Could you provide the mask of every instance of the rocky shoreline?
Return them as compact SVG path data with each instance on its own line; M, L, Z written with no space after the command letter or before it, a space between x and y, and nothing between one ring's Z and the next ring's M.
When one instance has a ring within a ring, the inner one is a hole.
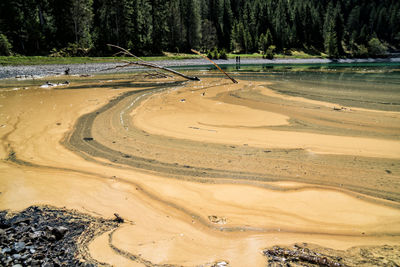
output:
M99 262L91 258L87 247L93 238L105 232L116 228L121 221L117 218L113 220L108 220L94 217L74 211L65 209L61 209L48 206L32 206L19 213L12 215L4 211L0 211L0 266L11 266L15 267L26 266L41 266L46 267L69 266L107 266L107 264Z

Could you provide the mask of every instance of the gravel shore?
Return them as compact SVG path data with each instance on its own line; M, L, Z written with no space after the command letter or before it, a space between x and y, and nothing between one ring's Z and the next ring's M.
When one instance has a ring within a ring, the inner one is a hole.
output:
M69 64L47 65L10 66L0 66L0 79L11 78L16 78L20 77L25 78L57 75L60 74L64 74L67 69L69 69L69 74L89 74L110 72L114 72L117 70L106 70L122 64L124 63L91 63L87 64ZM400 58L386 58L384 59L342 59L338 60L322 59L275 59L271 60L265 59L241 59L241 65L254 64L316 64L339 63L362 63L385 62L400 62ZM194 66L210 66L210 62L203 59L188 59L184 60L175 60L153 61L151 62L163 66L173 67ZM214 60L218 65L236 64L235 59L231 59L227 60ZM134 69L140 69L137 67L128 67L117 71L131 71Z
M118 226L118 220L108 220L94 217L71 210L57 208L46 206L33 206L8 218L6 211L0 211L0 266L11 266L15 267L30 266L44 266L48 267L63 266L94 266L107 265L92 259L87 250L88 244L97 236Z

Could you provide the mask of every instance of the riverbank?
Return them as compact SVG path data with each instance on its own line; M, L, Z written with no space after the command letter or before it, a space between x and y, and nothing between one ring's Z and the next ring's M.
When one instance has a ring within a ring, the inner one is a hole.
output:
M116 70L112 68L124 64L117 61L105 62L98 62L88 61L88 63L64 64L50 64L28 65L8 65L0 67L0 79L11 78L32 78L59 75L64 75L67 69L69 74L89 74L113 72L128 72L137 69L144 69L134 66ZM400 57L394 58L370 59L342 59L336 60L319 58L301 59L271 59L273 60L258 58L241 58L240 65L259 64L273 65L280 64L319 64L342 63L377 63L390 62L399 63L400 61ZM155 60L150 62L167 67L183 67L190 68L196 66L211 66L209 61L199 58L193 58L191 59L186 59L174 60L170 59L166 60ZM220 65L232 65L236 64L236 59L229 59L227 60L215 60L216 63Z

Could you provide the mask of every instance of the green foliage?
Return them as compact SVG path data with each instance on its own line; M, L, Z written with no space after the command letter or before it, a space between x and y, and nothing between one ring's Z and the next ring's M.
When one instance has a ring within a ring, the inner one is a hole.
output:
M372 38L368 43L368 52L370 56L382 56L386 55L388 48L377 38Z
M92 4L93 6L93 0L72 0L71 10L70 8L73 30L75 38L75 44L80 47L91 48L93 44L91 34L91 29L93 17Z
M217 48L215 47L212 52L211 55L212 56L211 59L219 59L219 53Z
M333 2L329 2L328 9L325 16L324 29L323 38L324 36L324 43L325 51L329 57L336 58L340 57L343 53L342 43L343 25L342 17L341 17L339 4L338 3L334 9Z
M200 9L199 0L188 0L187 13L188 14L187 19L187 33L188 49L192 48L197 49L200 47L201 37L201 26Z
M276 46L272 45L270 45L266 51L265 50L264 57L267 59L273 59L274 57L274 52L276 48Z
M211 59L228 59L227 51L224 49L220 50L219 51L217 47L215 47L211 50L208 50L207 53L207 57Z
M258 46L259 50L263 53L266 53L268 49L273 43L272 36L270 30L268 29L266 33L267 34L261 34L260 38L259 39Z
M227 53L225 49L222 49L219 54L219 59L222 59L227 60L228 58Z
M352 56L358 58L365 58L369 56L369 52L367 47L364 45L358 45L356 44L352 52Z
M52 57L81 57L88 56L90 49L88 48L82 47L75 43L70 43L67 47L59 49L53 48L51 51L49 56Z
M317 54L325 52L331 57L364 55L366 47L370 55L384 54L385 46L400 49L400 2L392 0L373 0L369 1L341 0L333 1L321 0L152 0L2 0L0 4L0 32L6 36L14 52L25 55L56 54L82 53L68 48L71 41L84 50L90 49L90 55L112 55L114 50L105 45L110 43L129 48L137 55L160 54L164 51L189 52L192 47L206 51L215 47L238 53L252 53L260 51L266 55L270 46L275 45L277 54L291 49L304 51L311 49Z
M217 38L216 28L215 27L211 21L207 19L206 18L203 22L202 27L202 32L201 37L202 35L201 45L202 49L207 50L209 50L217 46L218 39Z
M5 56L11 56L12 54L12 50L11 52L12 46L5 35L0 33L0 55Z

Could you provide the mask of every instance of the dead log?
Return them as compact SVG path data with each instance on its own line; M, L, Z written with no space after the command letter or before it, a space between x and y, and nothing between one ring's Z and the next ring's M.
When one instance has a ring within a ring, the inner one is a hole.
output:
M235 79L231 77L224 71L213 61L206 56L197 51L193 49L191 49L191 51L199 55L208 60L212 63L223 73L230 79L231 79L233 83L238 83Z
M136 56L127 50L121 47L115 45L109 44L107 45L122 50L116 54L121 55L130 56L135 58L139 60L140 61L129 61L125 60L121 61L127 63L124 65L117 66L113 68L107 69L106 70L114 69L118 68L122 68L134 65L142 66L150 68L159 69L169 72L182 77L186 79L191 80L199 81L201 80L197 77L188 76L172 69L167 68L163 66L158 65L154 63L147 62Z

